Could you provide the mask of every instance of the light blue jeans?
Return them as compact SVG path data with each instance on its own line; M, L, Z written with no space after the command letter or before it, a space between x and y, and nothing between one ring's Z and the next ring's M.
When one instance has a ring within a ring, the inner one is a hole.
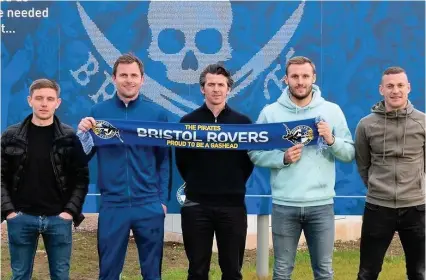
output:
M307 243L309 251L315 280L328 280L333 279L332 259L334 244L334 211L333 204L319 206L305 207L299 207L285 206L273 204L272 211L272 226L274 254L275 259L274 264L273 280L290 280L294 265L297 248L300 237L303 230Z
M11 260L12 280L28 280L32 279L33 266L39 238L39 235L42 235L49 263L50 279L55 280L69 280L70 261L72 246L72 220L66 220L58 216L37 216L29 215L18 211L17 216L7 220L9 247Z

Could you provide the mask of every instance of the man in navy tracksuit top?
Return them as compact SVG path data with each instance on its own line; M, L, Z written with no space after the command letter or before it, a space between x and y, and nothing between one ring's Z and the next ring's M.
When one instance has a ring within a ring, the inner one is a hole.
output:
M80 138L87 153L91 156L96 152L98 165L98 184L101 194L101 202L98 221L98 247L100 274L98 279L118 280L124 264L130 229L134 235L137 246L142 276L146 280L154 280L161 279L161 265L163 248L164 228L164 222L170 177L170 149L157 147L121 144L112 146L88 147L92 136L88 133L83 133ZM95 126L95 120L114 119L167 122L166 113L161 107L139 95L139 91L143 83L143 64L138 58L131 54L125 54L116 61L113 70L113 79L116 85L117 92L113 98L98 104L92 108L91 116L82 119L79 125L79 130L86 132Z

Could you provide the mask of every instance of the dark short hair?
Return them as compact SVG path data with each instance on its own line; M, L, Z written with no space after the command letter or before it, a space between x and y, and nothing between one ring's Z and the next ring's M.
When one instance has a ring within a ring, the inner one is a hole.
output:
M296 56L289 59L286 64L286 68L285 71L287 76L288 74L288 69L290 65L294 64L301 65L307 63L308 63L312 66L313 70L313 73L316 74L316 69L315 65L309 58L302 56Z
M382 76L387 75L395 74L406 73L406 71L402 68L398 66L391 66L393 67L389 67L384 71Z
M201 87L204 88L206 81L206 75L209 74L224 75L227 79L227 84L230 89L231 89L234 83L234 82L229 71L225 69L222 65L218 64L210 64L204 69L200 75L200 77L199 82Z
M144 66L141 60L136 56L132 53L127 53L122 55L115 61L113 68L113 76L116 76L117 69L119 64L131 64L135 62L138 64L141 74L142 77L144 74Z
M55 81L50 79L44 78L34 80L30 87L29 91L31 97L34 92L34 91L40 89L49 88L55 90L57 94L57 97L59 97L60 93L60 88L59 84Z

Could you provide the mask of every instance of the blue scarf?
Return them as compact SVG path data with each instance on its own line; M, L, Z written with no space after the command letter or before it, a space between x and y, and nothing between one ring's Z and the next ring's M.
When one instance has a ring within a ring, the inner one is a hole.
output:
M285 149L297 144L312 145L317 144L318 136L315 119L311 119L281 123L255 124L221 124L215 123L203 124L199 123L193 124L158 122L150 122L110 119L98 120L96 126L90 132L94 141L90 145L100 146L109 145L138 145L172 147L187 148L233 150L256 150Z

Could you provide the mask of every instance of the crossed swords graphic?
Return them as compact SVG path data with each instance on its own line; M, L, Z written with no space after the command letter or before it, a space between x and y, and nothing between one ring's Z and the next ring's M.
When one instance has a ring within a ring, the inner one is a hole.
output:
M232 77L237 85L229 95L228 98L232 98L252 83L263 71L269 67L285 48L296 30L301 20L304 11L305 1L303 0L285 23L262 49L258 52L239 70L235 73ZM184 116L186 112L171 102L173 101L192 110L198 108L197 104L183 98L160 84L145 74L145 84L141 91L141 93L151 100L173 113L179 116ZM112 68L116 60L121 54L119 50L110 42L91 19L78 1L77 7L84 27L91 41L95 48L108 65Z

